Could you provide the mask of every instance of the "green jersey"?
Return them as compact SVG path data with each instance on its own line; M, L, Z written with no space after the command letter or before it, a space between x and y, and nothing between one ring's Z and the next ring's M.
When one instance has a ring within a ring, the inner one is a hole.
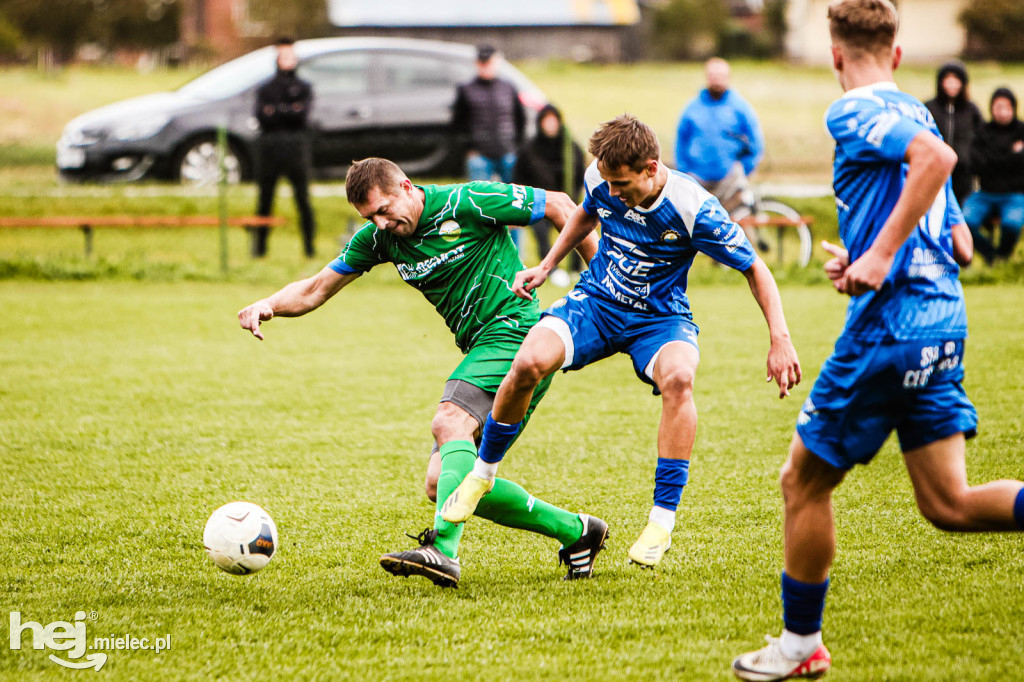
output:
M472 182L457 185L417 187L425 193L424 209L415 231L409 237L398 237L367 222L352 238L330 268L341 274L364 273L379 263L392 262L404 281L418 289L444 318L460 349L467 353L478 341L508 339L510 335L521 339L539 318L539 307L536 300L528 301L517 297L511 289L516 273L524 268L506 225L529 225L544 217L546 201L546 191L529 187L488 182Z

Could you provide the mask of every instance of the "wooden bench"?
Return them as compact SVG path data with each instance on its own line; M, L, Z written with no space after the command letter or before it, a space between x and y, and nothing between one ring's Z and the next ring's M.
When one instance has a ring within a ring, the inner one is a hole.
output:
M97 227L126 228L172 228L219 227L222 223L218 216L205 215L185 216L141 216L113 215L111 216L49 216L27 217L0 217L0 228L74 228L82 230L85 241L85 256L91 256L93 251L93 230ZM247 228L280 226L287 221L281 217L244 216L227 218L225 222L229 226L239 226Z

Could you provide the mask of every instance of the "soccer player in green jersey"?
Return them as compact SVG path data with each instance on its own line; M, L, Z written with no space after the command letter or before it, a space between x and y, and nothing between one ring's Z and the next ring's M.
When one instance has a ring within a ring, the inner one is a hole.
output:
M293 317L313 311L377 263L393 262L403 280L420 291L444 318L465 357L448 379L431 427L436 444L427 466L426 491L430 500L444 502L474 465L477 439L499 386L525 336L541 316L537 300L521 300L512 292L512 282L523 267L506 225L528 225L545 218L560 229L576 206L566 194L523 186L481 182L444 186L416 186L390 160L371 158L355 163L348 172L345 189L350 203L368 221L351 239L339 257L314 276L288 285L276 293L239 311L239 324L262 341L260 324L276 316ZM533 531L560 541L559 559L568 565L567 579L588 578L609 530L603 520L584 514L573 514L534 498L516 484L500 478L475 514L505 526ZM433 527L418 535L419 548L381 556L381 567L396 575L423 575L439 586L457 586L461 571L457 550L463 526L445 522L437 508ZM577 248L587 262L596 252L597 239L592 236ZM550 378L534 395L527 419L548 388Z

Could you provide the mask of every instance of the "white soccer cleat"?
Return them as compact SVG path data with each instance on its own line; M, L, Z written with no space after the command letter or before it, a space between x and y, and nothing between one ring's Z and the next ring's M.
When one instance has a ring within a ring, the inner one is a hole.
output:
M766 636L767 645L761 649L743 654L734 659L732 669L735 675L742 680L761 682L768 682L798 678L816 679L822 677L831 668L831 657L827 648L822 643L806 658L802 660L790 659L783 654L779 638Z
M479 502L494 486L494 479L483 479L469 472L454 492L451 493L442 506L441 513L443 519L450 523L463 523L473 515Z
M642 568L654 568L661 560L665 552L671 545L671 534L661 526L650 520L637 541L633 544L628 553L628 558L630 562L638 565Z

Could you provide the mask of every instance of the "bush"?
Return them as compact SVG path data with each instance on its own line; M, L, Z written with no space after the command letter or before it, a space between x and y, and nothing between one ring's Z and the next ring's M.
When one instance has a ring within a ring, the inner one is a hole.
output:
M728 24L729 17L724 5L720 0L673 0L655 13L653 51L655 56L667 59L686 59L705 58L717 53L721 37Z
M1024 33L1024 4L1019 0L972 0L961 13L959 19L968 33L968 46L965 51L967 57L1003 60L1024 60L1024 40L1020 40Z

